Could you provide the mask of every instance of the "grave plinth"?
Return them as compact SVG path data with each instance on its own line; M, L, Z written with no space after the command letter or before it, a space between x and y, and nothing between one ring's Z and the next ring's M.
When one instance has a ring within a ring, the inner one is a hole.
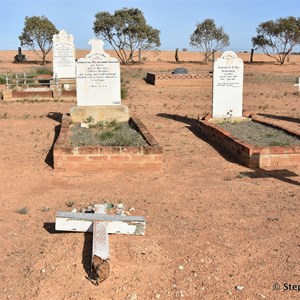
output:
M129 119L129 112L128 107L124 105L112 106L106 106L82 106L72 107L70 110L71 122L77 122L81 123L85 122L90 117L92 117L93 121L96 123L100 121L108 121L115 120L119 122L127 122Z

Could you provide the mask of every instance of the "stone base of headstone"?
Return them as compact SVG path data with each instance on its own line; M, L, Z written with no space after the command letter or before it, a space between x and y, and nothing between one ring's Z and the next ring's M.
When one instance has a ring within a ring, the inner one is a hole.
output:
M57 83L56 85L56 80L54 79L50 81L50 88L52 89L59 88L64 91L75 91L76 89L76 79L68 78L70 79L57 79Z
M100 121L116 120L118 122L126 122L130 119L128 107L125 105L121 105L119 106L80 106L72 107L70 110L71 122L86 122L88 118L92 117L93 121L96 123Z
M251 119L246 117L229 117L227 118L210 118L209 117L208 122L213 123L221 123L225 121L226 122L234 123L246 121L251 121Z
M6 90L2 92L2 96L3 100L7 100L12 99L12 90Z

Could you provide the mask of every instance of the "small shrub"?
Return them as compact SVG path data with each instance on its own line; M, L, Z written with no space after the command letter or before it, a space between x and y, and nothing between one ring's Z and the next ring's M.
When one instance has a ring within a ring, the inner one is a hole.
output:
M30 210L26 207L21 208L14 211L20 214L27 214L29 211Z
M114 120L107 122L98 122L95 124L89 126L89 128L83 128L78 126L72 127L72 135L70 139L70 143L72 147L89 146L101 145L104 146L142 146L147 144L140 134L133 129L129 126L128 122L121 122L119 123Z
M48 67L44 67L46 66L42 67L34 68L34 73L37 75L45 74L49 74L52 75L52 69Z
M69 200L65 203L67 207L73 207L74 203L74 201Z
M6 84L6 77L4 75L0 75L0 84Z
M0 119L7 119L8 118L8 114L9 113L5 112L1 115L0 114Z
M94 118L92 116L88 116L90 117L87 117L85 122L88 123L94 123Z

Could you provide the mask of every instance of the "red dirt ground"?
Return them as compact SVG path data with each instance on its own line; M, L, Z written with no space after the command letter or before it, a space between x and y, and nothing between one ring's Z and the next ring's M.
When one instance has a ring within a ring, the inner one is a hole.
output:
M174 53L161 52L159 58L148 52L146 64L122 67L123 75L130 95L122 102L130 107L130 112L140 118L164 149L163 171L156 173L104 172L100 173L58 173L49 166L52 145L61 114L69 112L70 107L76 105L76 101L48 102L0 102L0 195L1 214L0 299L80 299L84 300L185 299L299 299L299 292L291 290L283 291L284 284L300 285L300 273L299 262L300 254L299 211L300 167L278 170L253 170L238 164L235 159L216 149L193 131L193 120L211 110L211 80L200 86L186 87L157 87L145 84L143 77L147 71L171 70L178 66L193 70L211 70L211 65L187 62L201 59L200 53L179 53L179 58L186 61L177 65L174 61ZM107 202L122 203L128 208L136 208L130 214L144 216L147 222L146 236L110 236L110 253L111 273L108 279L95 287L86 277L90 268L91 244L91 235L79 233L59 233L54 230L55 215L58 210L70 211L72 201L75 207L80 208L90 204ZM257 55L253 58L262 62L245 65L244 90L244 109L263 114L300 132L299 94L293 85L295 78L300 76L300 56L294 56L289 64L281 66L271 62L263 63L268 58ZM10 63L17 51L2 51L0 55L0 73L22 71L37 65ZM281 291L273 291L273 283L280 283ZM27 207L28 214L20 214L15 211ZM247 62L250 54L239 54Z

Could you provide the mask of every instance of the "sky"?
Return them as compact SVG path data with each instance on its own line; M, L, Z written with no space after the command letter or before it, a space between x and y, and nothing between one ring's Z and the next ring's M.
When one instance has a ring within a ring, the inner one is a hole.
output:
M117 10L125 7L130 8L138 8L143 12L148 24L160 31L161 50L172 50L186 48L193 52L199 50L190 46L190 36L196 28L197 23L201 23L208 18L213 18L217 27L222 26L225 32L229 35L230 45L223 50L242 51L250 51L252 47L251 38L256 35L256 29L261 22L290 16L299 17L300 13L299 0L180 0L140 0L136 1L120 0L103 1L99 0L41 0L37 1L25 0L0 0L0 9L1 13L0 24L0 50L17 50L20 45L18 37L23 30L25 17L45 15L59 30L63 29L74 36L74 41L76 49L89 49L88 39L94 38L93 25L96 13L106 11L112 14ZM105 49L110 49L109 45L105 43Z

